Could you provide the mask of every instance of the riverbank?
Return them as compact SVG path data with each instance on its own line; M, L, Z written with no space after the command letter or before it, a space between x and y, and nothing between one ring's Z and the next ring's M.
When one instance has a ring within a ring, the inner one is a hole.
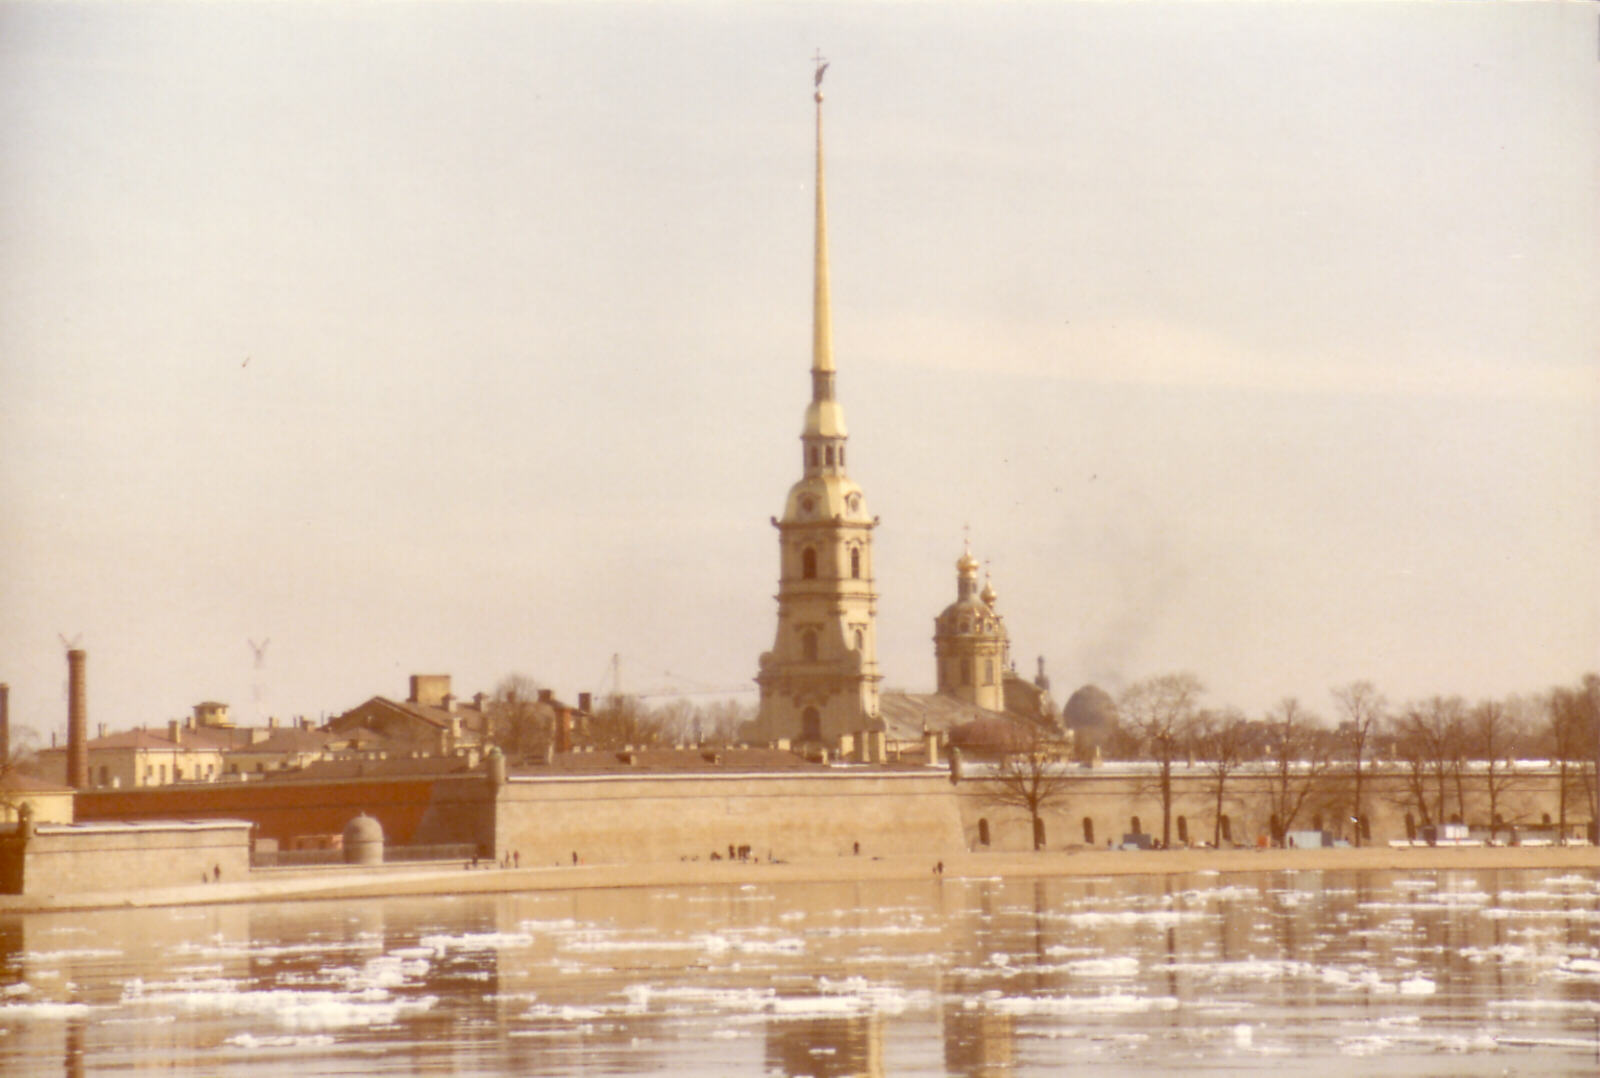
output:
M938 858L925 855L866 855L781 862L691 861L503 869L498 867L430 866L342 867L254 871L247 880L132 891L29 896L0 896L0 913L335 899L614 888L932 878ZM1391 847L1362 848L1129 851L1085 850L1034 854L997 852L959 853L943 858L944 879L1353 870L1403 871L1505 869L1600 871L1600 847Z

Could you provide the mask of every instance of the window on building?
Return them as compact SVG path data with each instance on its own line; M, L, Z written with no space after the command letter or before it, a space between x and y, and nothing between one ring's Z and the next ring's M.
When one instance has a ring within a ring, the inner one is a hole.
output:
M978 836L979 844L985 846L990 845L991 839L989 821L985 818L980 818L978 822Z
M167 765L159 765L158 771L159 775L159 784L167 784Z
M802 740L813 742L818 742L822 741L820 718L819 712L814 708L806 708L802 715Z
M814 579L817 574L817 556L814 548L806 547L802 553L802 579Z
M110 782L109 767L103 765L100 769L99 785L104 786L109 786Z
M825 449L825 461L828 466L832 466L834 463L834 447L830 445Z
M1143 833L1141 823L1140 817L1135 815L1130 820L1131 825L1130 829L1132 834L1138 835Z
M1093 846L1095 841L1093 820L1087 816L1082 819L1082 826L1085 845Z
M1177 826L1177 836L1180 843L1187 844L1189 841L1189 837L1187 821L1185 815L1179 815L1176 822Z
M864 634L862 630L856 629L854 635L855 650L859 652L864 651Z
M807 661L816 662L818 658L818 644L816 632L808 631L803 631L801 641L803 658Z
M809 463L813 468L819 464L819 450L814 446L809 449Z
M852 578L860 579L861 573L861 553L859 548L851 548L851 574Z

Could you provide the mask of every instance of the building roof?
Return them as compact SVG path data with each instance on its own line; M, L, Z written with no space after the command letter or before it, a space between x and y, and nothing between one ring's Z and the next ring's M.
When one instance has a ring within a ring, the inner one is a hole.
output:
M791 751L758 747L728 746L701 746L678 748L645 748L633 750L601 750L555 754L550 763L518 764L510 773L518 777L599 775L603 774L724 773L817 773L833 771L833 766L808 759Z
M382 757L350 757L312 761L302 766L266 772L260 780L267 782L323 781L368 778L402 779L465 774L480 769L469 766L468 758L457 756L407 756Z
M1004 715L943 694L918 694L899 692L886 692L880 695L880 712L887 725L890 738L894 740L910 740L920 737L924 730L945 733L958 726L985 718L997 718L1007 721Z
M74 792L72 788L42 778L38 776L14 770L0 774L0 789L10 793L23 794L70 794Z

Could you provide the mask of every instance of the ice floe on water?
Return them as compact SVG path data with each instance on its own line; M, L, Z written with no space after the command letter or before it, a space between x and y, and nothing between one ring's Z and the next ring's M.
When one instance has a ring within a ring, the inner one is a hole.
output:
M425 936L418 941L419 946L437 952L453 950L501 950L531 946L534 941L532 935L525 933L480 932L451 935L438 934Z

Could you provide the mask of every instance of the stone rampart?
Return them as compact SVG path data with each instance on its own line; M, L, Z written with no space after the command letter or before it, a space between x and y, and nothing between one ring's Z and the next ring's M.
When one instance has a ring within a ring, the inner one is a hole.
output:
M515 850L523 865L570 863L574 852L583 862L613 862L724 858L745 846L756 859L854 855L859 843L860 855L961 850L964 841L958 801L943 770L907 772L845 769L804 775L760 774L691 774L650 776L512 777L498 798L496 855Z
M0 875L9 893L40 895L114 891L215 881L237 882L247 879L250 866L250 823L243 821L213 821L69 824L40 824L30 833L20 828L0 841Z

